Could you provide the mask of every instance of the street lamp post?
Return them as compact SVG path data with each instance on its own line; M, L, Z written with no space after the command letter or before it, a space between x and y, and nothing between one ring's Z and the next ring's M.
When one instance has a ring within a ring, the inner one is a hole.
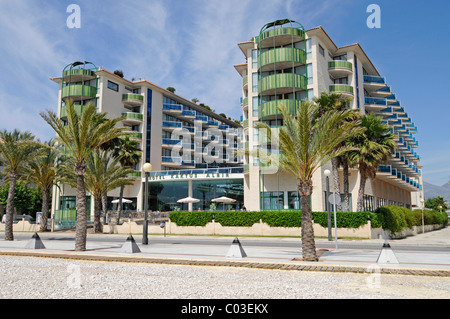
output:
M329 201L333 204L334 216L335 236L335 246L337 250L338 248L338 244L337 239L338 241L337 232L337 220L336 211L337 201L340 200L340 196L338 194L334 193L328 197L327 200ZM327 176L327 181L328 179L328 178L331 174L331 171L327 169L327 170L324 171L325 176ZM329 226L331 222L331 217L329 217ZM332 227L328 228L331 229L331 228Z
M144 190L145 188L144 201L144 214L143 233L142 244L147 245L148 245L148 181L149 173L152 169L152 165L150 163L146 163L143 165L143 169L145 173L145 185Z
M331 215L329 202L328 202L330 194L329 185L329 177L331 173L329 170L325 170L324 175L325 173L326 179L326 200L325 200L327 212L328 220L328 241L332 241L331 219Z
M423 198L419 201L421 201L422 207L422 233L424 233L424 204L425 200Z

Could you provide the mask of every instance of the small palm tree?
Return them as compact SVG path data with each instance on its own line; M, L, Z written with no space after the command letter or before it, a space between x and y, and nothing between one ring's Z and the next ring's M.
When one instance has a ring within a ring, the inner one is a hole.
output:
M15 188L18 177L23 173L23 167L30 158L36 149L38 144L34 140L34 136L29 132L21 132L17 130L10 132L5 130L0 132L0 152L3 158L5 165L5 169L8 173L9 183L9 190L7 199L5 229L5 240L10 241L14 241L13 230L14 199L15 193Z
M312 179L314 172L330 160L351 149L347 146L342 146L343 141L361 131L358 121L349 122L344 120L349 118L351 110L341 111L331 110L324 113L319 117L319 106L315 103L306 100L297 108L296 117L291 115L283 104L277 106L283 116L285 128L280 129L278 139L273 137L269 127L264 124L258 124L256 128L265 128L268 132L268 140L276 144L281 154L279 158L279 168L287 172L297 180L298 192L301 198L302 212L302 251L303 259L309 261L318 261L316 252L310 202L313 189Z
M353 163L357 163L360 175L360 183L357 202L357 211L361 211L364 209L363 205L365 190L365 186L367 179L371 179L375 178L377 169L380 164L388 160L396 146L395 135L389 132L389 126L381 122L382 119L372 114L361 116L361 126L365 128L364 132L357 135L349 140L348 144L357 150L349 152L349 158Z
M55 150L55 141L52 140L44 144L46 147L41 147L35 155L29 160L25 175L26 181L32 183L42 190L42 214L40 222L40 231L47 231L47 223L48 219L52 187L57 183L58 179L57 172L59 151Z
M124 135L123 128L115 128L116 124L125 118L122 117L100 121L96 120L96 106L90 103L85 108L80 116L77 115L73 102L69 101L66 106L67 112L68 125L66 126L62 120L58 118L57 114L51 111L40 113L41 117L53 128L58 136L58 140L65 146L65 150L69 160L74 164L74 172L77 177L77 200L76 204L77 214L75 250L79 251L86 249L87 222L86 208L87 210L85 181L86 169L86 161L94 150L99 148L103 144L117 137ZM103 113L99 116L107 117Z
M140 162L142 154L142 150L140 148L140 143L136 141L132 140L128 137L123 138L119 138L117 143L114 149L114 155L119 161L123 168L124 167L130 168L132 167ZM119 223L122 210L122 204L124 189L125 184L120 187L118 210L118 214L117 223Z

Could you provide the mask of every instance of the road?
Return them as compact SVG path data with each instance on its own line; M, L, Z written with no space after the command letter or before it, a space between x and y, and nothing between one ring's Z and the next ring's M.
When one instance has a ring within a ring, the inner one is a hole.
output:
M180 245L205 245L230 246L234 237L215 237L171 236L163 237L159 235L149 235L149 240L150 244ZM239 239L242 245L246 247L275 248L273 247L288 248L292 248L301 247L301 239L289 238L282 238L240 237ZM446 244L438 245L424 241L420 244L412 244L405 240L390 240L389 243L391 247L397 251L450 252L450 246ZM383 240L338 240L338 247L342 249L375 250L379 250L383 244ZM87 239L88 242L119 243L123 243L128 235L88 234ZM43 240L58 241L75 241L75 233L56 233L40 233L39 235ZM324 239L317 239L315 247L325 249L335 249L335 242ZM15 233L14 236L16 240L26 240L31 237L30 233ZM134 235L135 240L140 243L141 239L141 235Z

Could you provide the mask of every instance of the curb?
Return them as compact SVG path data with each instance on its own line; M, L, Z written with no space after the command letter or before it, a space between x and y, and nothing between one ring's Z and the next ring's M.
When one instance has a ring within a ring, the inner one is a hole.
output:
M375 271L372 267L314 264L283 263L232 261L204 260L181 259L171 258L134 257L128 256L97 255L78 253L74 254L60 253L17 251L0 251L0 255L11 256L54 258L74 260L114 262L143 263L179 265L202 266L236 267L243 268L271 269L322 272L331 272L368 274L377 273L389 275L404 275L423 276L446 277L450 277L450 271L437 269L433 270L424 269L380 267Z

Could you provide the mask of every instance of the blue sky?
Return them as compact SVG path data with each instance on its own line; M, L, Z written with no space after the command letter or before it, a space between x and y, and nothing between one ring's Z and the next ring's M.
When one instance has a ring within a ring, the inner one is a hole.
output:
M29 130L42 140L47 140L54 136L52 130L39 116L40 111L57 108L57 84L48 79L59 75L66 65L74 61L90 61L109 70L122 69L126 78L142 78L163 87L176 87L176 93L188 99L197 98L217 111L237 119L242 115L239 103L242 81L232 65L246 62L237 44L256 35L265 23L278 19L289 18L301 23L308 29L321 25L339 47L359 42L419 129L417 136L425 180L439 186L450 180L450 101L448 97L450 66L448 61L450 25L447 15L450 11L450 3L446 0L416 1L394 0L269 0L140 0L126 1L74 0L66 1L0 0L0 129L14 129ZM373 2L381 7L381 29L368 29L366 7ZM73 3L81 6L81 29L69 29L66 24L68 5Z

